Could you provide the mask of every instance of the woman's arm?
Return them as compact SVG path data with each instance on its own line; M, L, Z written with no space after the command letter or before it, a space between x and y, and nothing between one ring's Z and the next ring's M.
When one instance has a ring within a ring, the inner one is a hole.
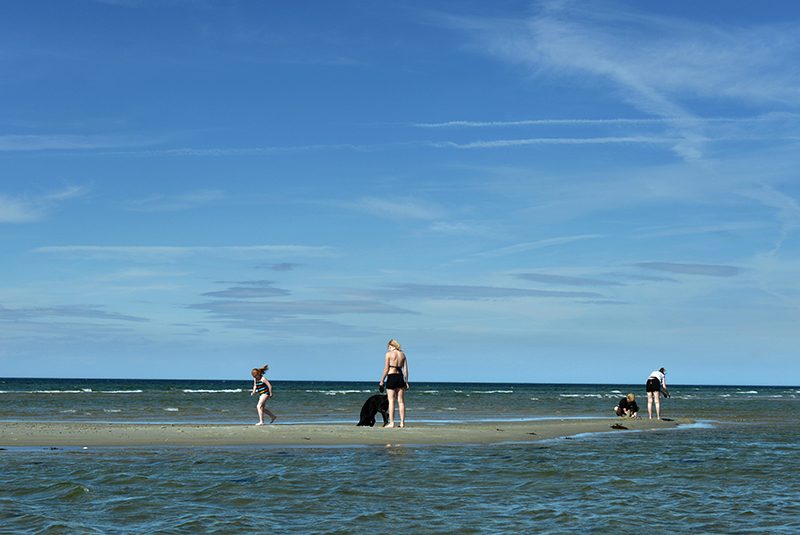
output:
M253 378L253 387L251 392L251 396L255 394L256 392L256 380L257 379Z
M384 367L379 383L382 386L387 375L388 375L389 367L390 367L389 362L389 354L387 351L385 358L385 363Z
M409 376L408 359L404 358L403 368L404 370L404 374L406 386L407 388L409 385Z

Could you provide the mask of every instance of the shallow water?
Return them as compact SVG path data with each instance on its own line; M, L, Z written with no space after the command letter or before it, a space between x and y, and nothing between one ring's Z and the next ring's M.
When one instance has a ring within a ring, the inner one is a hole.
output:
M69 532L92 533L275 530L308 533L363 533L395 529L426 533L589 532L594 533L689 532L712 533L800 533L800 439L798 389L784 387L675 387L664 408L666 417L699 417L701 424L672 430L599 434L524 444L308 448L242 447L48 449L42 448L0 450L0 532ZM416 419L468 419L608 416L614 401L633 387L600 385L439 385L418 385L409 392L409 426ZM161 414L148 405L155 399L180 410L168 413L169 421L249 421L252 399L245 393L185 393L174 384L158 393L126 383L114 390L143 389L141 395L101 394L93 383L91 393L57 394L56 407L77 406L67 419L132 420L146 421ZM372 386L355 383L277 383L273 408L284 421L353 420ZM0 420L48 419L29 406L10 406L6 399L38 398L38 394L8 393L21 383L0 384ZM107 413L95 402L119 397L120 413Z

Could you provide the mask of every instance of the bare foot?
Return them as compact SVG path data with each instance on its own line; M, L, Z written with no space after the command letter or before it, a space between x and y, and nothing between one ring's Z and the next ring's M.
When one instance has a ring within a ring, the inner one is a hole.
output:
M278 417L273 415L270 420L270 423L273 423L277 418Z
M386 425L385 428L394 428L394 423L390 423Z
M258 422L258 423L254 425L258 426L263 426L264 424L264 422Z

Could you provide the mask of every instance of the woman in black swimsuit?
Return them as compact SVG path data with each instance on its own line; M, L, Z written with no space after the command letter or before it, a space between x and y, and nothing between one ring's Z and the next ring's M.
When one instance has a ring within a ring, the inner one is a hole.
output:
M392 338L388 343L384 369L379 384L380 388L383 388L385 382L389 405L388 409L389 415L389 422L386 427L394 427L394 409L396 403L399 408L400 422L400 427L404 428L405 416L404 391L409 388L408 379L408 365L406 357L398 341Z

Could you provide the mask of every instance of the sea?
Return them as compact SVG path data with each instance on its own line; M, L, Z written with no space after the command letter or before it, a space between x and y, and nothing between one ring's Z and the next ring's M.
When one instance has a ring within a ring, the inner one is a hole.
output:
M671 385L671 398L662 401L662 417L693 421L670 430L612 431L524 443L377 446L95 447L88 448L0 446L0 533L392 533L800 533L800 387ZM256 414L251 381L47 379L0 379L0 423L27 421L130 423L255 424ZM626 393L635 393L645 419L647 411L643 385L567 384L413 383L407 394L407 423L499 422L611 417L614 404ZM274 425L356 424L362 403L378 390L372 382L272 381L275 395L267 406L280 417Z

